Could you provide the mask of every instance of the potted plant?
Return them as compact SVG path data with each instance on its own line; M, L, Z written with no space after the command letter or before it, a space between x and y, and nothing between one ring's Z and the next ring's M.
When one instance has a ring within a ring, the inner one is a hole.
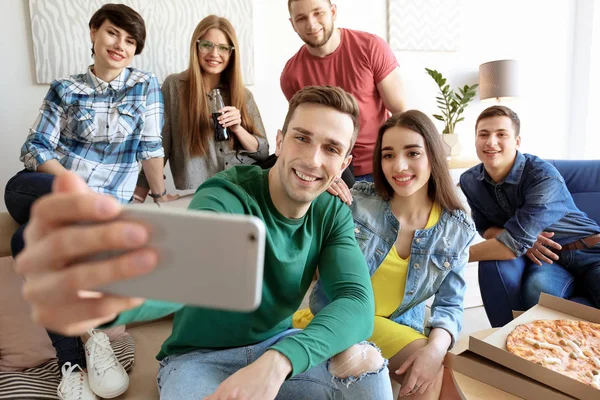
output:
M434 114L433 117L445 124L442 134L442 138L447 147L446 150L448 156L458 156L460 153L460 146L458 138L455 132L455 125L465 119L461 116L470 101L474 98L478 84L470 85L466 85L458 88L458 93L451 89L447 81L440 72L431 69L425 68L426 72L431 76L439 87L440 93L436 97L437 105L442 114Z

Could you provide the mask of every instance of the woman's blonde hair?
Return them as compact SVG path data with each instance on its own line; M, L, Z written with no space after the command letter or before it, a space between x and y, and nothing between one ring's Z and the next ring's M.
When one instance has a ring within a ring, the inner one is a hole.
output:
M246 94L241 71L238 41L233 26L227 19L213 15L209 15L198 24L193 33L190 44L190 56L188 69L184 73L184 83L180 95L181 134L183 141L184 151L193 156L202 156L207 153L208 139L213 133L213 123L206 88L203 79L203 72L200 66L197 42L208 30L215 28L220 30L227 36L230 45L234 47L229 59L228 65L221 75L221 81L229 92L232 106L236 107L241 112L241 125L250 133L262 137L262 133L258 131L249 115L246 105ZM239 143L235 141L234 146L238 147Z

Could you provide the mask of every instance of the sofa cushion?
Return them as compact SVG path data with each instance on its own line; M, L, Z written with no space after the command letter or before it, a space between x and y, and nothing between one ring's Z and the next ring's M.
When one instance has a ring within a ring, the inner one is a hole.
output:
M14 260L10 257L2 257L0 263L0 371L14 371L37 366L55 357L56 353L46 330L32 321L30 317L30 309L28 303L23 299L21 294L22 278L14 272Z
M57 388L60 381L60 371L59 371L56 357L38 366L20 371L16 372L0 372L0 399L9 399L14 400L21 399L25 400L48 399L58 399L57 394Z
M8 212L0 212L0 257L11 256L11 249L10 245L12 236L19 226L11 217Z
M0 400L8 399L15 400L58 399L56 391L61 378L61 374L56 357L44 363L32 368L27 368L20 371L0 372ZM133 337L127 333L124 333L110 343L116 355L120 362L130 374L134 363L134 357L135 349ZM117 399L130 399L128 393L132 391L130 384L130 389ZM151 397L134 397L133 398L153 398Z

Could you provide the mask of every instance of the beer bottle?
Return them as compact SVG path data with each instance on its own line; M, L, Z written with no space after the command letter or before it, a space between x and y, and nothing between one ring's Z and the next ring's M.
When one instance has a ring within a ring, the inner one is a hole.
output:
M215 139L215 141L225 141L229 140L230 136L229 130L222 126L218 120L218 117L223 114L218 111L224 107L224 102L219 89L216 88L211 91L211 95L209 96L211 100L211 107Z

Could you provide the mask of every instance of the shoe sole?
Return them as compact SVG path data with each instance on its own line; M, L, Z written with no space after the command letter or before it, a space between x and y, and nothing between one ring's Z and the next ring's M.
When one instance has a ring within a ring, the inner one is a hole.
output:
M129 386L129 380L128 378L125 382L124 387L116 389L115 391L107 392L101 392L97 391L92 388L91 389L96 395L102 398L109 399L119 396L127 391Z

